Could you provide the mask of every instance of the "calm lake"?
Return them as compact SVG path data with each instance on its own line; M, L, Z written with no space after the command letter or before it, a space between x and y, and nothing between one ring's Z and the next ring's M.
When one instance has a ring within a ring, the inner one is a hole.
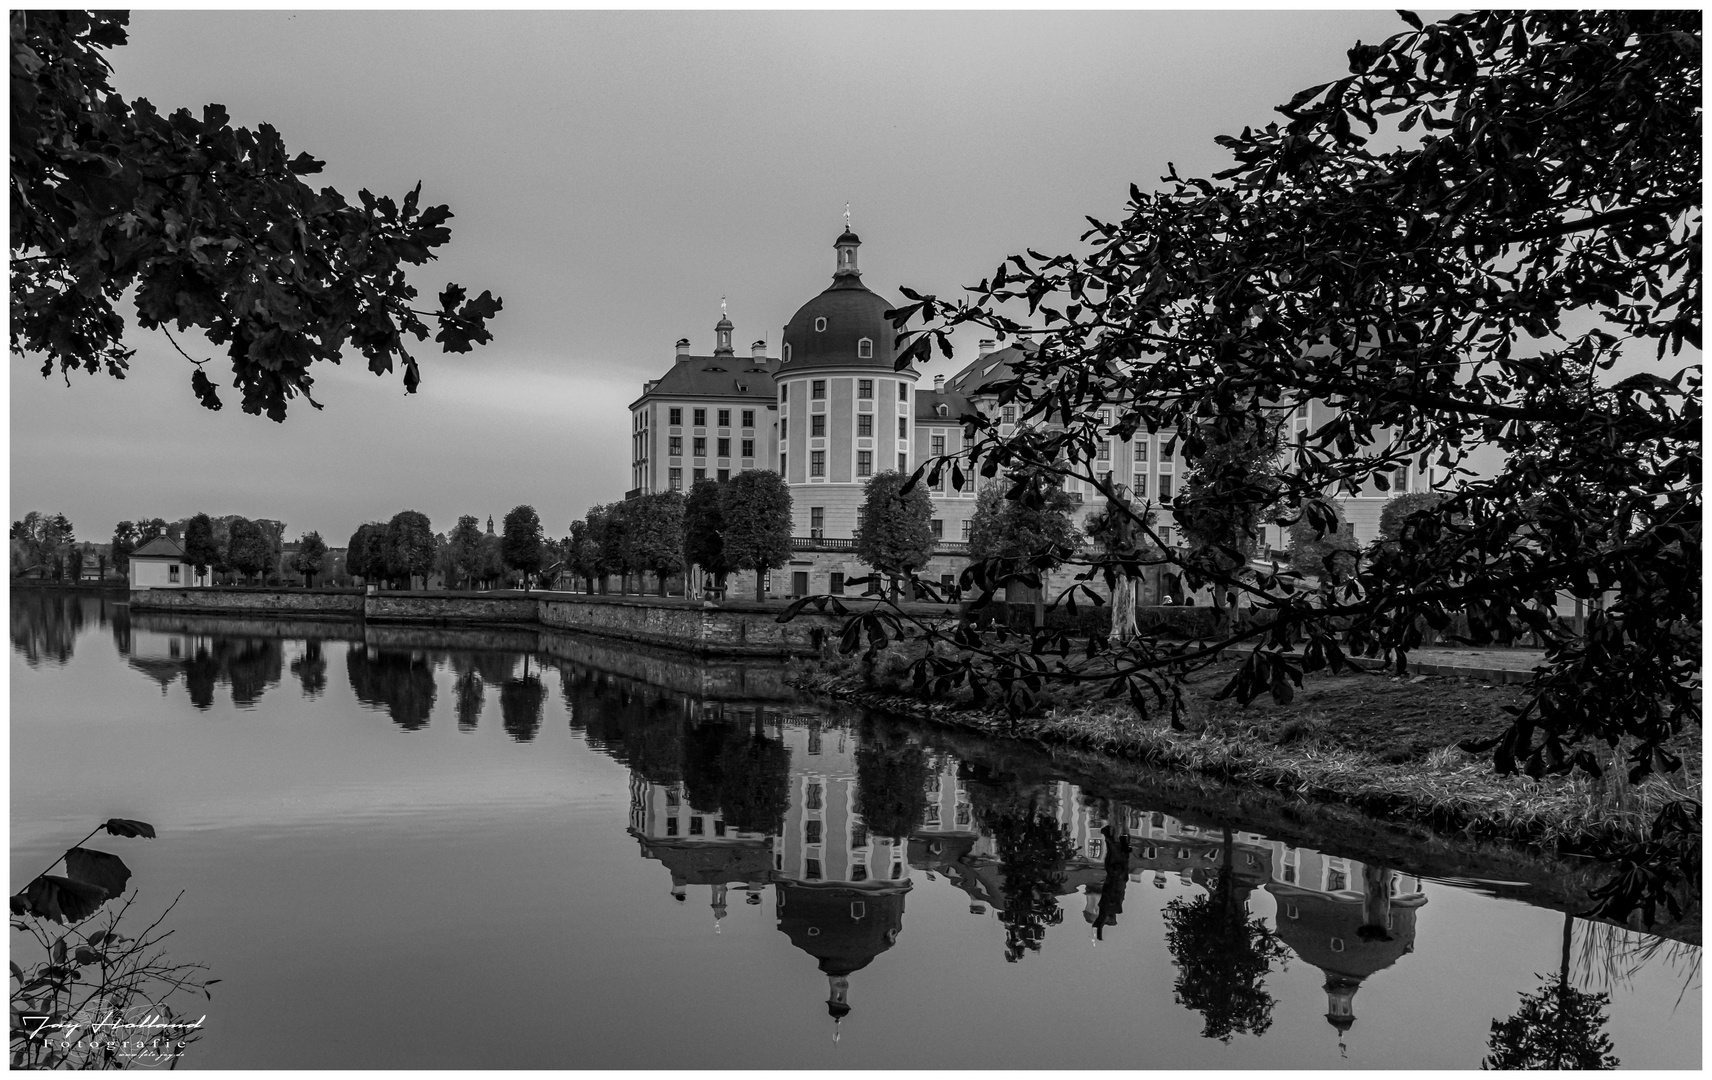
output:
M11 599L11 869L14 890L99 821L116 815L154 823L158 840L100 839L132 867L141 913L158 913L182 890L169 941L174 959L206 963L217 979L202 1033L179 1067L742 1068L1476 1068L1492 1050L1493 1028L1564 977L1582 993L1608 995L1603 1024L1559 1038L1605 1034L1624 1068L1700 1067L1700 949L1535 907L1526 887L1361 860L1334 835L1274 839L1227 817L1138 801L1137 787L1105 788L1046 755L795 700L758 664L718 669L559 636L146 616L99 597L16 592ZM34 960L14 932L14 960Z

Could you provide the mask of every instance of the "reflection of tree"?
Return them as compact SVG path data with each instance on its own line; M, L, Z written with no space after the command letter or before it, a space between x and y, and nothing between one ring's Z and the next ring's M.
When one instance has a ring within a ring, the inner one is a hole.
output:
M454 687L455 710L459 729L467 731L475 729L485 701L485 686L481 677L473 671L459 673L455 678Z
M1233 837L1228 827L1224 832L1223 862L1206 893L1189 902L1177 898L1169 902L1164 912L1167 928L1166 943L1180 972L1174 987L1177 1003L1202 1013L1205 1019L1203 1036L1227 1042L1238 1033L1263 1034L1270 1025L1274 999L1264 990L1264 978L1274 960L1282 961L1289 952L1259 917L1249 918L1239 882L1231 868Z
M1057 897L1067 878L1064 866L1075 850L1057 822L1051 797L1043 784L1002 783L996 777L969 784L970 801L978 822L994 841L1002 878L1004 902L997 916L1006 929L1005 958L1016 963L1027 951L1039 951L1047 926L1060 924L1063 916ZM970 775L979 776L985 771L977 766Z
M72 657L76 639L85 621L85 612L75 597L36 593L19 590L13 594L10 607L11 637L14 647L32 668L46 662L64 664Z
M1126 834L1119 835L1111 821L1121 821L1126 810L1120 803L1115 812L1108 807L1107 814L1109 823L1102 828L1101 833L1104 840L1104 857L1105 879L1100 887L1097 911L1093 922L1096 938L1103 941L1103 928L1115 925L1122 911L1128 880L1128 861L1131 849L1130 837Z
M721 750L720 765L722 780L720 795L720 812L728 827L740 831L774 834L781 833L785 814L789 807L789 748L780 741L766 738L758 713L752 731L736 731Z
M209 641L199 643L183 665L186 688L193 705L201 711L212 708L215 689L222 684L229 685L234 704L247 708L257 701L266 688L281 680L284 666L282 642L276 639L251 639L228 637L216 637Z
M300 681L304 697L314 699L325 691L327 683L327 662L323 654L320 639L308 639L304 644L303 652L291 665L290 670Z
M494 652L476 652L471 658L475 670L485 683L500 684L512 677L515 671L519 654Z
M906 839L924 819L928 801L926 793L929 769L926 753L920 746L907 742L892 742L893 737L870 726L855 756L857 779L856 808L872 836Z
M360 702L371 707L384 708L392 720L407 730L418 730L428 723L437 692L432 665L426 659L408 651L370 650L359 644L353 644L347 651L347 670L353 691Z
M1490 1054L1481 1063L1485 1069L1615 1069L1619 1065L1610 1036L1602 1030L1608 1021L1604 1009L1610 1003L1608 994L1583 992L1570 984L1569 971L1574 916L1566 912L1560 971L1556 982L1544 982L1533 994L1523 994L1518 1012L1506 1020L1493 1019L1489 1039Z
M520 742L532 741L541 725L546 690L538 675L526 673L522 678L508 679L501 685L499 698L503 727L513 740Z
M722 723L704 721L690 726L684 736L683 749L684 756L683 767L684 796L693 810L705 813L718 812L721 806L724 779L723 758L726 744L734 735L732 726Z

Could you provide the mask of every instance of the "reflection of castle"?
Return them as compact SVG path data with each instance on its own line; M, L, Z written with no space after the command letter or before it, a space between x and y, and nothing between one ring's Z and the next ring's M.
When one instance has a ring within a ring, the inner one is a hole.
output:
M971 899L971 912L1009 918L1008 932L1036 898L1084 894L1084 918L1097 936L1120 921L1126 885L1149 882L1164 889L1169 876L1212 892L1223 875L1239 904L1262 888L1276 900L1275 934L1299 956L1325 973L1329 1020L1341 1035L1354 1023L1352 997L1363 981L1413 949L1416 910L1426 901L1419 879L1247 832L1201 827L1166 814L1084 796L1076 786L1062 781L1013 785L1030 792L1026 800L1009 802L1013 789L979 780L974 801L954 757L939 756L920 775L926 805L906 841L871 835L859 808L861 784L879 776L858 768L858 737L848 729L763 713L766 738L786 748L773 766L787 795L776 832L729 829L718 807L690 805L698 766L686 755L683 775L653 780L633 776L631 828L645 855L666 865L679 900L689 885L709 885L716 918L724 914L726 888L738 884L756 904L766 883L775 885L777 928L814 960L830 982L829 1012L837 1021L849 1013L849 978L891 947L901 933L904 902L913 869L944 876ZM997 841L981 827L990 811L1016 815L1018 807L1060 842L1045 874L1005 864ZM693 745L700 721L690 721L684 745ZM1024 889L1020 908L1007 890Z
M729 829L720 808L694 805L686 792L696 784L696 776L672 784L650 781L633 772L630 832L639 839L644 857L657 859L671 871L673 895L682 901L688 885L709 885L716 919L725 915L726 888L737 883L747 890L746 902L758 903L765 883L775 884L777 926L799 948L815 958L830 984L828 1010L836 1022L849 1012L849 977L892 946L901 930L905 895L911 886L904 844L870 834L856 806L855 737L844 728L823 729L819 721L786 725L770 710L763 721L766 735L786 748L788 806L777 834Z

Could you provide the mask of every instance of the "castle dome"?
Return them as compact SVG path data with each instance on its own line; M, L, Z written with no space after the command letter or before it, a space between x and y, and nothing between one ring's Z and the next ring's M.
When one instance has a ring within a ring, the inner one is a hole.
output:
M784 328L782 362L778 375L784 377L814 368L873 368L891 373L896 355L893 342L897 332L885 314L896 305L867 288L862 282L855 254L861 240L848 229L837 238L838 259L832 285L798 309ZM913 369L904 369L913 376Z

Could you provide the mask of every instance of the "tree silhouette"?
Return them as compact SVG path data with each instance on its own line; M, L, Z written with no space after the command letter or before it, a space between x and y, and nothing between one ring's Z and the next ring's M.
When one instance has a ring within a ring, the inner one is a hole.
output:
M1202 1013L1206 1021L1201 1035L1228 1043L1236 1033L1263 1034L1270 1026L1274 999L1263 987L1273 961L1281 961L1289 954L1286 948L1258 916L1250 919L1231 867L1233 836L1226 828L1222 863L1207 892L1190 902L1175 898L1166 905L1167 946L1180 972L1173 988L1178 1004Z
M1604 1011L1610 1000L1608 994L1583 992L1570 984L1569 969L1574 915L1565 913L1561 966L1556 982L1544 982L1533 994L1523 994L1518 1012L1506 1020L1493 1019L1489 1039L1490 1054L1482 1061L1482 1069L1542 1069L1561 1070L1616 1069L1619 1065L1610 1036L1602 1030L1608 1019Z

